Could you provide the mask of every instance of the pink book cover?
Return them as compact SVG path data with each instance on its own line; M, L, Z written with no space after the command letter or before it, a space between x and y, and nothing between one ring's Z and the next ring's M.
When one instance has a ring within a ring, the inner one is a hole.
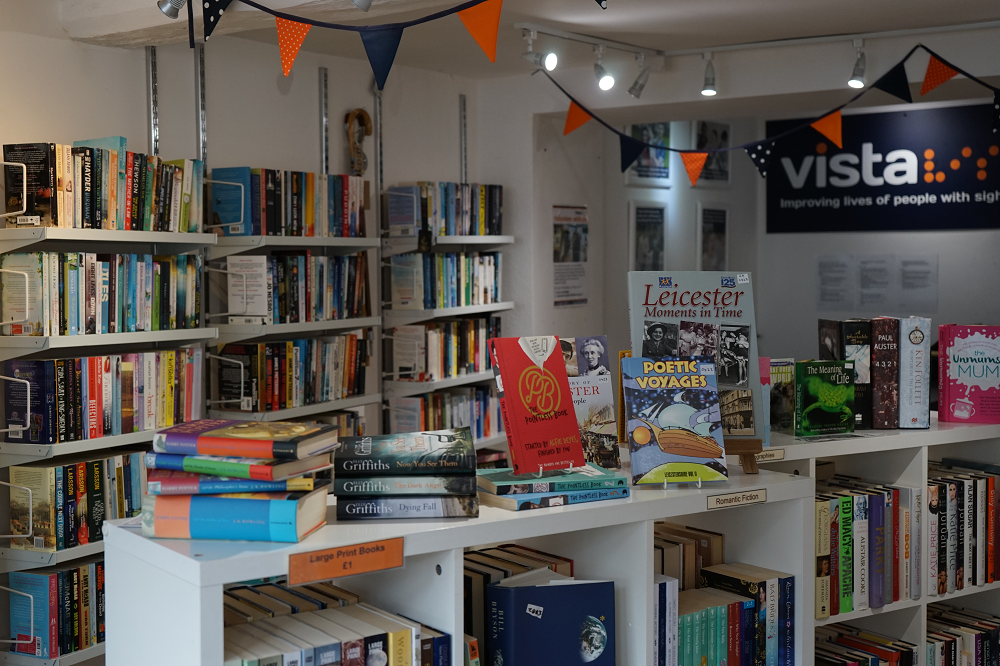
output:
M952 324L939 326L939 398L938 415L939 421L974 423L1000 423L1000 326L961 326Z

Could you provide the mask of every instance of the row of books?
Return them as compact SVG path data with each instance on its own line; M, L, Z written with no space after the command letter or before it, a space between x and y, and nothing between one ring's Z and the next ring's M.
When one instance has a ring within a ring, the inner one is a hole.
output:
M920 598L923 587L921 579L923 490L919 488L873 483L854 477L837 475L817 484L815 537L817 566L815 617L819 619L860 610L881 608L896 602Z
M371 303L368 278L368 262L364 252L348 256L314 256L311 251L276 253L270 256L248 256L230 257L227 261L228 311L238 313L229 316L229 324L282 324L343 319L351 317L366 317L371 315Z
M449 517L479 517L479 502L477 498L475 449L470 428L464 427L458 429L369 436L342 439L342 447L334 454L333 491L337 499L337 520L401 519L406 518L419 519Z
M1000 617L990 613L938 603L930 605L927 610L926 666L960 666L965 663L974 666L986 666L1000 662Z
M654 573L665 575L678 580L681 591L695 589L701 579L701 568L725 563L725 538L723 534L698 528L665 522L654 523Z
M481 318L465 318L439 322L395 327L392 332L392 356L391 365L394 379L398 381L431 381L487 371L492 367L486 345L488 339L500 337L501 323L499 316Z
M841 321L819 319L819 361L839 361L850 363L854 376L853 429L928 428L931 361L931 320L923 317L896 318L892 317L878 317L870 319L853 319Z
M4 161L25 164L27 168L27 184L19 166L9 164L4 167L7 196L6 213L27 209L22 215L8 218L7 227L37 226L71 228L185 232L200 232L203 212L204 164L201 160L182 159L171 161L128 151L125 137L115 136L92 140L75 141L73 145L48 143L4 144Z
M391 267L391 304L393 310L419 310L493 304L501 301L502 254L498 252L462 252L458 253L406 253L393 256Z
M225 402L219 404L219 408L256 412L275 411L332 401L365 394L367 369L370 363L373 346L373 329L362 329L353 333L318 338L226 345L221 349L218 373L212 375L214 392Z
M503 224L503 186L495 185L443 182L418 182L390 187L386 195L387 224L390 237L414 237L421 231L427 231L433 235L501 235Z
M930 461L928 473L929 545L928 551L929 578L937 584L929 586L929 594L943 595L967 588L994 583L997 579L996 546L1000 531L1000 508L998 504L997 489L1000 466L955 458L945 458L939 462Z
M661 649L654 634L654 663L666 666L697 666L754 665L757 621L757 607L755 598L734 593L711 587L677 591L677 580L667 576L654 577L661 606L666 606L665 614L657 616L656 620L665 624L658 632L663 641Z
M231 167L212 169L212 226L220 226L225 236L284 236L367 237L365 217L367 183L360 176L318 174L310 172L286 171L245 167Z
M504 468L477 470L480 502L484 505L517 511L627 498L630 493L627 478L614 470L608 470L594 463L586 463L582 470L574 471L561 470L541 473L541 475L516 475L512 470Z
M256 585L238 585L224 591L223 607L225 620L224 639L225 666L297 664L359 666L379 664L387 666L452 666L452 643L450 635L396 614L385 611L362 601L360 596L328 583L316 583L292 588L282 583L265 583ZM472 646L472 654L478 654L478 646Z
M388 432L393 433L450 429L470 427L476 441L502 433L502 420L500 414L499 401L492 387L482 386L461 388L454 388L413 397L389 399L387 412Z
M31 538L20 537L11 539L11 549L40 552L55 552L103 540L101 528L105 519L127 518L140 515L147 473L143 458L144 451L124 449L89 453L85 455L61 460L55 464L50 460L10 467L10 534L23 534L27 533L29 514L32 521Z
M202 407L203 350L199 348L47 360L17 359L5 361L5 375L27 381L5 381L3 387L7 428L19 424L23 428L5 433L5 440L10 442L54 444L150 430L199 419Z
M0 262L4 272L0 278L0 308L6 321L19 322L3 325L2 335L50 336L99 334L196 328L201 326L201 277L202 259L200 255L161 256L157 255L33 252L4 254Z
M917 645L881 634L843 624L833 624L815 628L815 663L819 666L879 666L883 665L900 666L917 666L921 661ZM934 661L928 661L926 666L935 666Z
M10 651L50 660L105 642L105 565L103 557L94 557L77 563L27 571L10 572L8 586L19 594L10 594L10 637L20 642L11 644Z

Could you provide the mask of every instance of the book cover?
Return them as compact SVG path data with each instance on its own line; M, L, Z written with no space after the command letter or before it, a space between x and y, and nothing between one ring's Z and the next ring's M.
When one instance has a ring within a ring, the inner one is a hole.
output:
M800 361L796 363L795 402L795 435L799 437L826 434L853 433L855 423L853 407L854 397L854 363L849 361Z
M927 592L929 596L936 596L940 593L938 551L936 543L939 526L939 521L941 513L938 495L938 486L934 483L930 483L927 488L928 523L927 530L931 542L927 551L928 571L928 578L929 582Z
M50 155L50 143L33 143L29 144L3 144L4 161L25 164L27 183L24 182L24 173L19 165L4 165L4 181L6 185L6 213L12 213L25 208L25 212L20 215L6 218L6 227L40 226L49 227L58 225L56 206L56 194L57 184L54 180L54 153ZM25 189L27 190L27 201L23 200Z
M53 659L59 655L59 620L60 608L58 592L58 574L53 572L40 572L16 571L9 574L9 587L22 594L9 594L10 635L13 640L29 642L11 644L11 651L47 659Z
M900 386L899 380L900 336L900 323L898 319L886 317L880 317L872 320L872 394L873 428L878 429L895 429L899 427L899 408Z
M840 322L834 320L818 319L818 359L827 361L832 360L846 360L843 355L843 347Z
M728 476L723 439L719 395L716 388L715 366L712 357L623 358L620 362L624 388L625 426L629 444L633 484L661 484L665 482L724 481Z
M44 323L45 319L45 294L48 286L44 284L44 262L47 254L40 252L4 254L0 260L0 267L7 271L14 271L0 274L0 313L3 321L16 323L2 325L2 334L6 336L46 336Z
M607 500L624 499L629 497L629 490L627 486L618 488L606 488L587 490L500 495L484 493L480 496L481 503L485 506L494 506L509 510L520 511L593 502Z
M339 497L359 497L413 495L456 496L471 496L477 493L476 477L467 475L457 476L441 476L411 475L407 476L356 478L335 478L333 484L333 493Z
M594 463L588 463L585 467L544 473L540 478L517 476L508 468L477 469L478 487L485 492L501 495L513 494L565 492L627 487L628 479L620 473L608 470Z
M35 464L10 467L10 535L27 534L30 528L31 536L10 539L10 548L16 550L55 552L57 548L57 537L54 529L56 524L56 480L54 468ZM32 521L29 525L29 515Z
M435 475L474 475L476 468L475 450L470 427L462 427L457 429L342 438L342 446L334 453L334 476L355 477L395 476L416 474Z
M614 384L609 368L611 363L606 336L593 336L582 338L560 338L560 346L566 366L568 379L581 439L586 460L610 469L619 469L621 465L618 443L616 416L614 402Z
M173 454L149 452L144 456L147 469L162 469L245 479L276 481L328 467L331 457L329 453L321 454L301 460L280 460Z
M479 502L476 496L415 496L413 497L338 497L336 511L338 521L385 519L417 519L463 517L479 517Z
M770 391L770 422L772 431L790 435L794 435L795 411L795 361L791 358L770 358L770 367L771 384Z
M212 225L220 225L224 236L252 235L251 216L251 196L250 167L212 168L211 180L216 181L211 184L212 207Z
M909 317L900 320L899 346L899 365L900 385L899 408L899 428L928 428L930 424L929 399L931 388L931 320L923 317Z
M862 319L853 319L840 322L842 350L842 360L854 362L854 394L855 430L872 428L871 367L871 321Z
M12 359L4 364L4 375L23 381L3 381L4 406L7 428L18 425L23 428L4 433L5 441L26 443L53 444L57 441L55 404L56 388L55 361ZM28 400L30 393L30 407Z
M939 402L938 417L940 421L979 423L1000 423L1000 326L961 326L951 324L939 326Z
M831 585L830 576L830 554L831 550L830 535L830 504L828 500L820 498L815 501L815 539L814 548L816 560L815 599L815 619L823 619L830 616L830 589Z
M157 452L186 455L234 456L245 457L295 460L324 451L332 450L338 444L335 426L313 423L285 422L267 422L203 419L177 425L157 433L153 439L153 450Z

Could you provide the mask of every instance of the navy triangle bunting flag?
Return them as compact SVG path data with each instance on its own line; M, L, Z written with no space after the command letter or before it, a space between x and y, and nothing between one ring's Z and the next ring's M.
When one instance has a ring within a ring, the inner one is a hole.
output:
M997 135L1000 131L1000 92L995 92L993 103L993 119L992 134Z
M619 133L620 143L621 172L625 172L646 148L646 144L622 133Z
M207 41L223 16L224 11L230 4L232 0L201 0L203 7L204 39ZM189 1L194 3L194 0Z
M382 90L391 69L403 32L403 28L398 27L359 31L375 77L378 89Z
M753 145L745 149L748 155L758 169L762 177L766 177L766 175L774 145L774 141L765 141Z
M904 63L905 61L899 63L887 72L874 83L872 86L897 97L909 103L913 102Z

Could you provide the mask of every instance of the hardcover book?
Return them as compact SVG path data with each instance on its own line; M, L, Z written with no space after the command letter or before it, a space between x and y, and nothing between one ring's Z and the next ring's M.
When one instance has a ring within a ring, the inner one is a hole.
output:
M380 519L415 519L465 517L479 517L479 502L476 496L415 496L413 497L338 497L336 510L338 521Z
M854 390L855 430L872 428L871 357L872 346L871 337L871 321L861 319L852 319L840 322L842 349L842 355L840 359L854 363Z
M895 429L899 427L899 402L900 394L899 371L899 344L900 323L898 319L886 317L880 317L871 320L872 332L872 396L873 428L878 429Z
M558 338L554 336L493 338L488 341L513 470L515 474L555 470L583 466L585 461L565 365Z
M170 470L254 480L277 481L330 467L332 454L324 453L300 460L284 460L173 454L152 452L145 454L145 464L148 469Z
M794 434L795 410L795 361L791 358L770 358L770 367L771 384L770 391L770 422L772 431L791 435Z
M799 361L796 365L795 435L799 437L826 434L837 434L853 432L855 424L853 407L854 395L854 373L853 362L845 361Z
M929 408L931 357L931 320L923 317L909 317L900 320L899 344L899 378L900 389L899 400L899 427L904 429L915 428L929 428L930 422Z
M586 467L544 473L540 478L517 476L509 468L477 469L478 487L485 492L497 495L564 492L628 487L628 479L620 473L605 469L594 463L587 463Z
M450 476L411 475L407 476L356 478L334 478L333 493L339 497L362 497L411 495L454 496L476 496L476 477L468 475Z
M654 357L646 352L648 340L671 340L676 329L676 353L669 356L711 356L717 365L716 383L720 397L729 390L722 414L730 415L720 436L759 439L766 443L764 409L768 405L767 390L761 382L751 273L698 271L694 272L629 272L628 277L629 310L631 349L633 357ZM656 332L657 324L668 329L664 335Z
M951 324L939 326L939 401L938 418L942 421L976 423L1000 423L1000 326L962 326Z
M416 475L440 476L445 475L474 475L476 470L476 455L470 427L463 427L458 429L343 438L341 447L334 453L334 477L382 477Z
M711 357L622 358L621 364L627 431L633 484L661 484L665 482L724 481L728 476L722 432L722 420L719 395L716 388L715 365Z
M586 460L610 469L617 469L621 467L614 399L614 385L609 368L611 364L606 336L592 336L576 338L560 338L560 346L566 366L567 374Z
M615 499L623 499L629 497L629 490L627 486L616 488L607 488L588 490L499 495L484 493L480 496L480 500L484 506L493 506L509 510L518 511L569 505Z
M332 450L337 447L337 430L334 426L321 424L292 422L267 422L204 419L177 425L157 433L153 439L153 450L159 453L190 455L234 456L291 460L296 460Z

